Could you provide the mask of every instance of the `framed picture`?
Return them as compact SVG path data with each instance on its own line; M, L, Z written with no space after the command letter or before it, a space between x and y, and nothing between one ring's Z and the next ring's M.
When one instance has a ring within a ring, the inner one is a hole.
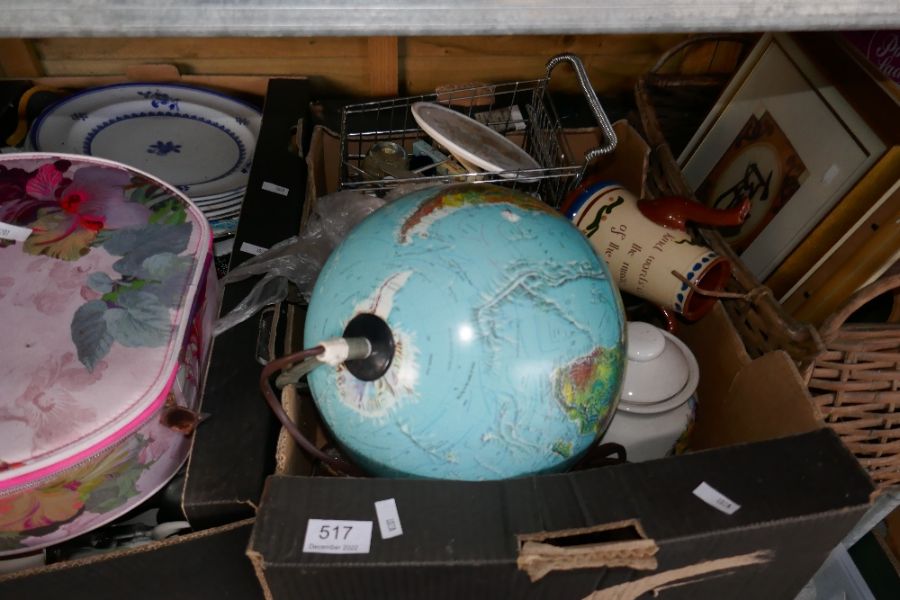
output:
M766 34L760 40L678 159L687 181L703 203L724 208L740 202L745 196L751 198L751 214L741 227L722 232L751 271L761 280L770 274L886 150L884 142L787 34Z

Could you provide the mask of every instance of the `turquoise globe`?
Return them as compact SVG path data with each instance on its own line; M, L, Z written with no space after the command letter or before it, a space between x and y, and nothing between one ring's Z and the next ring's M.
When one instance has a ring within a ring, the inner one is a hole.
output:
M624 310L605 263L568 219L528 195L490 184L466 184L427 189L395 200L364 219L335 250L322 269L312 294L305 325L305 346L312 347L327 339L341 337L351 320L360 315L375 315L389 328L395 350L385 372L372 380L359 379L347 365L318 367L309 376L310 389L323 420L350 459L372 475L467 480L498 479L563 470L573 465L605 430L615 410L624 371Z

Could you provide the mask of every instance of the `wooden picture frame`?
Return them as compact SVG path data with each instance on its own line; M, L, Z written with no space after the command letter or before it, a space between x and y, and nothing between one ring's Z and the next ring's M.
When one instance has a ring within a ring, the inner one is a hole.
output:
M894 182L856 223L849 227L837 243L826 249L822 257L810 270L806 277L789 292L783 302L785 309L798 319L818 325L840 307L847 298L859 289L874 282L900 260L900 179L895 178Z
M883 140L792 37L786 34L766 34L761 38L677 160L687 181L702 202L722 206L738 202L746 194L754 202L749 219L739 230L722 232L735 248L745 264L761 281L771 274L887 149Z
M900 146L896 145L889 149L853 188L849 191L764 282L787 309L796 308L802 301L803 295L811 293L814 289L807 282L815 273L825 258L844 255L853 251L850 246L844 247L848 240L847 234L864 226L873 231L883 225L873 214L873 209L883 204L885 196L900 177Z

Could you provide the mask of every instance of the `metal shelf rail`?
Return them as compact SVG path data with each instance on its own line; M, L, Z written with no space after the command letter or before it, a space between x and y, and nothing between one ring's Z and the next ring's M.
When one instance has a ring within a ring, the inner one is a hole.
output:
M77 0L62 2L55 0L0 0L0 37L185 36L344 36L559 34L667 32L826 30L853 29L888 29L900 27L900 0L493 0L431 0L427 2L407 0Z

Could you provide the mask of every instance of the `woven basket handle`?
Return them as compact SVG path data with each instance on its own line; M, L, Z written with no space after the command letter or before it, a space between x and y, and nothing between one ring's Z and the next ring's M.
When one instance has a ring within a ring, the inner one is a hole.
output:
M875 298L888 291L900 288L900 273L879 280L861 289L852 295L841 308L829 317L820 328L821 337L827 342L838 332L848 318L861 307Z
M692 37L677 44L665 52L657 61L649 71L650 74L656 74L677 55L686 50L692 46L710 42L731 42L748 43L753 40L753 36L745 34L712 34L708 35L700 35Z

